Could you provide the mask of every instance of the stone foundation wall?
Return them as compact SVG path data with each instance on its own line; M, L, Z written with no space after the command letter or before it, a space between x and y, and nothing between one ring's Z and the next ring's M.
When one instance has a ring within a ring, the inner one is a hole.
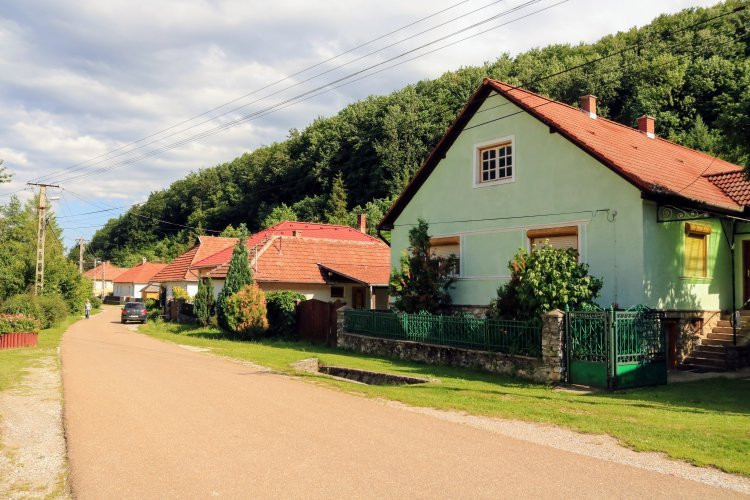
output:
M554 311L545 315L542 330L542 358L506 355L506 354L422 343L405 340L389 339L346 332L344 328L344 307L338 310L337 333L337 347L358 352L431 364L439 364L485 371L492 373L511 375L539 382L548 382L552 383L561 381L564 371L562 311Z

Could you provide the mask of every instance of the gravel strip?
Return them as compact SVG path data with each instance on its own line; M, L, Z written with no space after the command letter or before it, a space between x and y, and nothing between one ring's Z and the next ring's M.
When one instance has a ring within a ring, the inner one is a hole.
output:
M21 498L70 498L67 482L66 447L62 423L62 398L60 373L57 359L52 356L41 359L35 367L29 369L27 374L19 385L0 394L0 497L12 499Z
M714 468L698 467L685 462L671 459L662 453L650 452L640 452L621 446L615 438L607 435L585 434L555 426L519 421L471 415L461 412L441 410L432 408L414 407L390 400L381 400L385 405L401 408L412 412L429 415L439 419L466 425L509 437L582 455L695 481L740 493L750 495L750 478L727 473Z

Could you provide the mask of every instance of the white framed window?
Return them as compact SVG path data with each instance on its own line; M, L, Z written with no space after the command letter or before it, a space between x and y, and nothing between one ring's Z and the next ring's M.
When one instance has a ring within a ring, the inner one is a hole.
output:
M516 168L514 138L511 136L484 143L475 145L474 176L474 187L480 187L510 182L514 181Z

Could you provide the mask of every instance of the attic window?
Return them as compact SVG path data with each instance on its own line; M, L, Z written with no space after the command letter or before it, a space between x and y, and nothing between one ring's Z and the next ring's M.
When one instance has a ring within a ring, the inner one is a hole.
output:
M685 229L684 252L684 272L686 277L704 278L708 277L707 266L707 249L708 237L712 232L712 228L709 226L691 223L685 223Z
M476 146L475 165L475 186L481 186L514 181L515 161L513 137L502 139L486 144Z

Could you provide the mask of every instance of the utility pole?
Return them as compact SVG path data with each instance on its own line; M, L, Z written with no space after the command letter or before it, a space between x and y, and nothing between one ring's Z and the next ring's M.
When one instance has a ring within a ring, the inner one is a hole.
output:
M85 241L83 238L79 238L78 243L79 241L79 259L78 263L79 267L79 274L83 274L83 265L84 245Z
M38 221L37 242L36 268L35 275L35 286L34 291L35 295L41 295L44 283L44 263L47 219L47 207L46 188L51 187L59 188L58 185L35 183L27 183L27 185L39 187Z
M102 300L104 299L106 283L106 267L107 261L105 260L103 261L102 278L102 286L100 292L100 297Z
M94 274L93 279L94 291L96 286L97 280L97 263L98 259L96 258L94 258Z

